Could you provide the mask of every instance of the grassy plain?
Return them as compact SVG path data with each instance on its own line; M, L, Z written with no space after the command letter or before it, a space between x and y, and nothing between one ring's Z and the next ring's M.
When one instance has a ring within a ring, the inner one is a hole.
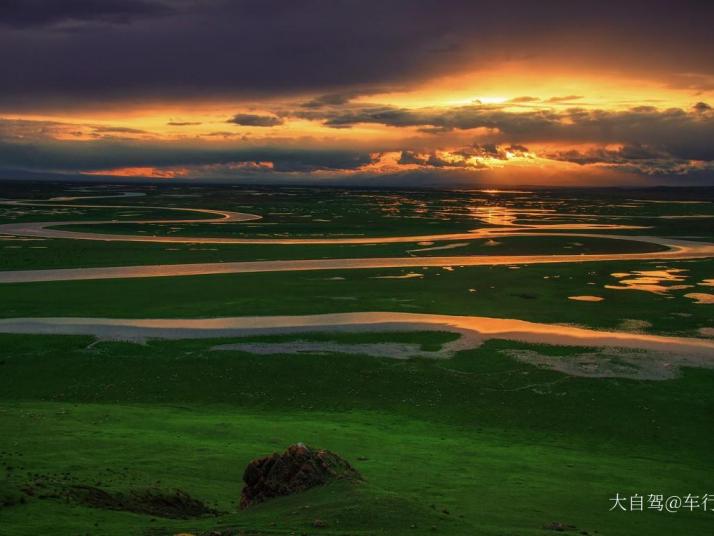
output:
M675 379L660 381L574 377L517 361L508 351L530 349L566 360L587 349L493 341L445 360L421 359L400 360L334 353L258 355L237 351L212 351L210 346L235 341L337 341L342 343L409 342L433 351L455 336L439 332L336 334L325 333L212 340L149 341L145 344L98 342L89 337L0 335L0 536L160 536L233 531L247 535L365 535L439 534L461 536L529 536L553 534L553 522L575 526L566 533L600 536L703 536L711 532L712 512L609 512L614 494L705 495L711 489L714 394L714 370L686 369ZM670 262L640 261L538 265L292 272L0 285L0 317L87 316L137 318L174 318L370 311L395 311L488 316L700 337L700 329L714 326L713 306L696 304L684 294L712 291L700 283L714 276L714 260ZM519 214L519 223L601 222L651 225L650 230L621 232L707 239L714 235L706 215L714 212L710 197L682 192L688 203L661 203L658 192L548 192L496 195L473 192L397 192L136 186L146 197L80 201L76 203L133 204L143 216L174 217L141 206L183 206L255 212L266 216L265 226L228 232L293 236L347 232L376 236L455 231L496 224L503 207L518 210L548 209L555 213ZM410 252L416 244L352 246L263 246L179 245L58 240L0 242L0 270L238 260L419 255L515 254L635 251L635 242L567 237L505 237L497 247L475 239L459 249ZM341 482L242 511L237 510L243 468L250 460L300 441L332 450L348 459L364 475L364 483ZM91 507L64 499L59 491L76 484L113 491L150 488L185 491L221 512L219 516L181 520ZM606 288L620 283L613 273L680 268L685 280L663 283L668 289L660 293ZM107 209L72 209L58 216L41 211L20 214L0 211L1 222L132 218ZM2 193L12 199L93 193L57 185L14 185ZM568 296L598 295L602 302L569 301ZM198 224L192 228L197 235L219 227ZM494 220L482 219L484 207L495 208ZM410 273L422 274L411 279L379 279ZM171 230L167 224L154 228L183 234L188 228ZM325 520L327 527L314 528L314 520ZM128 223L125 231L147 230ZM108 193L127 188L93 188Z
M184 490L226 513L215 518L174 520L89 508L53 499L29 498L25 504L0 509L5 534L169 534L241 527L248 534L319 533L310 524L317 518L329 523L323 534L547 534L543 527L554 521L573 525L592 534L705 534L712 520L703 512L608 513L613 493L706 493L712 469L708 429L714 372L688 369L680 379L658 382L575 378L521 364L500 351L524 345L494 341L446 362L422 359L403 361L344 355L256 356L242 352L209 352L212 341L150 342L147 346L104 342L89 348L90 338L3 336L0 422L5 433L0 441L7 493L41 481L46 485L83 483L113 490L149 487ZM251 458L298 441L329 448L352 460L365 479L364 484L337 484L240 512L236 509L242 469ZM306 336L349 342L408 340L433 348L451 336L447 334L417 334ZM540 347L565 359L571 350ZM257 340L284 340L290 337L262 337Z
M8 284L2 286L3 304L0 317L69 316L131 318L157 318L307 314L359 311L395 311L502 317L549 323L570 323L596 328L618 329L623 321L630 319L649 322L643 329L652 333L696 335L696 329L714 325L714 313L711 306L696 304L684 294L696 291L706 292L709 287L697 285L714 274L714 262L705 260L670 262L604 262L542 265L455 267L451 270L440 268L384 269L240 274ZM606 285L619 286L619 280L610 274L638 270L652 270L662 267L687 269L685 282L693 287L658 294L633 290L608 289ZM578 295L596 295L605 298L600 302L577 302L567 298ZM385 276L401 276L410 273L422 273L423 278L381 279Z

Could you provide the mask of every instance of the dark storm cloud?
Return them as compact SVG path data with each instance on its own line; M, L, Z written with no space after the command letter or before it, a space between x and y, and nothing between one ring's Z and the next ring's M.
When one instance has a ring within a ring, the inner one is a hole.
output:
M64 172L77 172L96 171L130 167L182 167L250 163L271 162L274 171L295 172L312 172L322 170L352 170L373 162L370 153L356 151L291 149L269 147L229 148L217 148L208 146L184 145L167 142L140 143L128 141L57 141L47 140L31 143L0 139L0 162L5 169L42 170Z
M267 127L271 127L281 125L285 122L282 118L272 115L244 114L237 114L226 122L244 126Z
M340 93L334 93L322 95L303 103L301 107L310 108L320 108L326 106L337 106L346 104L356 97L369 94L371 92L360 90L353 91L349 91Z
M662 149L639 145L626 145L618 149L597 148L584 151L572 150L555 152L545 155L548 158L575 163L581 165L603 165L623 171L648 175L681 175L705 171L714 172L714 162L695 163L682 158L678 158Z
M337 93L335 94L330 94L317 97L303 103L302 106L306 108L318 108L330 105L340 105L345 104L351 100L351 94L341 94Z
M629 174L660 177L685 176L711 179L714 172L714 161L694 161L677 157L661 148L631 143L612 150L605 147L593 148L583 151L573 150L548 152L538 155L542 158L573 163L583 166L597 166ZM464 157L463 161L448 162L450 166L468 168L473 164L473 160L468 160L469 156L485 157L508 161L509 155L518 156L529 156L528 149L523 146L515 145L507 147L489 144L475 146L452 153ZM431 166L432 156L423 163Z
M712 106L707 103L703 102L698 102L693 106L693 110L697 112L702 114L707 113L712 111Z
M672 82L692 87L710 80L714 72L714 43L711 38L712 3L658 0L611 3L558 1L536 3L531 1L407 0L376 1L262 0L159 1L153 0L34 0L1 3L0 22L7 29L0 33L0 63L9 67L0 72L0 106L17 110L63 105L88 106L127 100L207 99L221 97L281 95L347 95L364 88L403 87L434 76L498 65L536 60L548 64L671 77ZM81 31L58 31L58 25L79 22Z
M95 126L93 128L94 132L101 133L138 134L146 134L147 131L140 129L133 128L127 127L103 126Z
M479 160L487 158L506 161L509 157L508 152L513 156L525 156L528 152L528 148L521 145L480 144L476 143L472 145L450 152L451 158L447 159L439 155L438 151L430 151L424 154L409 150L405 150L401 152L398 164L403 165L417 165L441 168L484 168L488 166Z
M410 109L385 106L370 106L352 107L346 110L312 111L295 111L295 116L316 120L322 119L327 127L346 128L359 124L377 124L394 127L420 127L421 131L436 133L452 130L491 129L493 141L519 142L542 142L639 144L664 147L675 157L697 160L714 160L714 116L705 106L697 105L691 113L678 108L660 110L650 106L641 106L622 111L593 110L572 108L563 111L543 110L523 112L511 112L496 106L484 105L473 105L451 108Z
M300 118L315 120L323 119L324 126L335 128L346 128L362 123L369 123L395 127L425 127L439 131L455 129L472 129L481 127L506 129L511 133L522 130L527 131L538 127L543 128L557 123L559 117L557 113L545 110L521 113L508 112L496 106L475 104L468 106L449 108L434 108L412 109L375 105L347 108L343 110L313 111L296 111L293 115Z
M412 151L406 150L401 152L398 164L403 165L422 165L426 164L427 159Z
M659 161L673 158L671 154L651 147L640 145L626 145L616 150L612 150L604 148L596 148L583 152L576 150L561 151L548 154L548 156L554 159L563 160L583 165L599 163L618 164L627 163L637 161Z
M467 166L463 160L453 160L444 158L435 153L431 153L424 162L424 165L436 168L467 168L465 167L473 168L486 167L485 164L478 162Z
M145 0L5 0L0 3L0 25L20 28L52 26L71 22L127 24L135 20L165 15L175 12L173 8L165 2Z
M522 145L501 145L486 143L488 144L480 144L476 143L471 146L460 150L455 153L466 158L472 157L491 158L502 160L507 160L509 153L514 156L523 156L529 152L528 148Z

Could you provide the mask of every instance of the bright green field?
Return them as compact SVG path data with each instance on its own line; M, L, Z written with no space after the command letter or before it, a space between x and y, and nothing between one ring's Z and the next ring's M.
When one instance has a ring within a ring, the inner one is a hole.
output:
M97 343L91 337L0 335L0 536L167 536L186 533L202 536L329 534L335 536L434 534L462 536L548 536L553 521L577 527L564 534L599 536L706 536L714 532L713 512L609 512L614 494L713 495L714 370L686 368L674 380L658 381L574 377L517 361L508 351L531 350L563 360L593 349L539 346L494 340L445 360L421 359L400 360L334 353L258 355L236 351L211 351L213 345L239 341L334 341L346 344L386 342L416 344L431 352L455 337L441 332L352 334L323 333L227 339ZM701 283L714 277L714 260L581 263L540 265L290 272L0 285L0 318L67 316L134 318L184 318L375 311L476 315L693 337L714 326L714 305L698 305L684 294L714 291ZM494 224L473 217L479 207L557 211L518 217L521 223L596 222L647 225L649 230L620 232L711 240L711 194L700 203L662 203L659 192L555 191L524 195L489 196L478 192L388 191L136 186L146 197L89 200L76 203L133 205L137 210L71 209L62 213L0 211L0 222L130 219L121 212L168 219L183 214L142 208L165 205L263 213L267 220L245 232L239 224L223 230L227 236L300 236L347 233L377 236L458 231ZM76 240L0 241L0 270L280 259L425 255L472 255L649 251L652 247L634 242L568 237L504 237L496 247L476 239L457 249L414 252L415 244L323 246L243 246L93 242ZM365 476L362 483L341 482L239 511L242 470L250 460L300 442L332 450L350 461ZM78 483L121 492L136 489L182 490L221 512L219 516L181 520L87 507L54 495ZM656 293L605 288L619 283L612 273L680 267L685 288ZM6 198L18 199L89 194L57 185L15 185L2 191ZM107 231L211 235L217 226L105 225ZM600 295L602 302L576 302L568 296ZM380 279L414 272L421 278ZM325 520L327 528L312 527L315 519ZM681 191L683 200L703 194Z
M512 361L498 350L522 345L493 342L448 361L397 361L354 356L254 356L237 352L208 352L211 341L151 343L147 346L106 342L87 350L88 338L2 336L2 359L0 423L6 433L0 443L6 479L3 486L10 490L38 480L52 482L69 472L69 480L118 490L152 485L167 489L180 488L226 512L218 518L180 521L86 508L42 498L1 510L5 534L145 534L148 526L154 535L237 526L256 534L314 533L309 524L317 517L328 522L327 534L399 534L439 532L446 534L543 534L542 526L553 521L566 522L592 534L706 534L712 521L707 513L607 513L614 493L706 493L712 471L710 436L705 435L714 399L711 371L689 370L678 380L658 382L572 378ZM236 511L243 467L251 458L298 441L329 448L350 459L366 479L362 485L337 484L240 512ZM390 335L388 339L419 341L432 347L449 336L436 334ZM336 337L346 343L385 339L377 334Z

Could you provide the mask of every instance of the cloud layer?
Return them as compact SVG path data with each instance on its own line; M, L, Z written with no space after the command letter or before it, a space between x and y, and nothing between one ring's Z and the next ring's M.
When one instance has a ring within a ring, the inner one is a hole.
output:
M502 178L537 182L571 174L573 182L608 175L610 181L648 181L652 184L714 183L714 41L711 37L714 4L666 0L615 2L420 0L371 1L273 0L12 0L0 3L0 62L9 67L0 71L0 177L41 173L214 177L310 178L327 176L374 180L391 176L413 181L429 174L445 182Z
M517 0L510 2L455 0L393 0L389 2L296 0L289 3L281 0L73 0L62 2L51 0L8 1L0 4L0 63L14 67L0 72L0 104L37 108L59 102L74 106L139 99L193 98L279 95L315 92L339 95L367 88L403 87L434 76L516 62L597 68L665 77L672 83L707 85L714 74L714 43L710 37L714 4L688 1L634 0L615 4L554 1L537 3Z

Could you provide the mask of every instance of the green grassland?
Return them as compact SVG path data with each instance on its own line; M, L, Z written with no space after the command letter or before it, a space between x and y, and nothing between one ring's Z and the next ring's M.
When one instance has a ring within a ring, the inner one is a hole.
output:
M308 204L309 211L303 207L301 212L294 208L268 207L260 204L234 205L226 201L219 208L255 213L262 216L261 220L240 223L212 224L200 223L166 224L141 224L123 223L84 225L61 225L59 229L112 234L145 234L159 236L232 237L355 237L372 236L376 237L466 232L478 228L502 226L498 218L503 207L513 210L537 210L542 207L529 202L494 203L494 219L489 221L489 212L481 212L477 218L468 208L480 205L471 200L465 201L456 209L437 205L418 212L410 211L408 206L388 211L375 206L368 206L347 210L338 203L312 211L314 204ZM622 210L619 214L613 214L606 207L599 207L590 214L579 213L577 201L572 206L544 205L550 209L564 212L534 216L519 214L514 222L521 224L603 223L635 226L643 228L617 231L623 234L649 234L661 236L697 236L710 239L714 237L714 203L686 205L666 204ZM156 214L156 219L176 217L177 211L164 217L164 214ZM161 198L155 198L154 203L166 202Z
M395 224L390 218L361 219L351 222L343 222L339 220L323 221L311 219L298 219L288 216L273 217L269 216L260 220L247 222L227 223L140 224L125 223L90 225L62 225L55 228L66 230L112 234L146 234L152 236L222 237L249 238L272 238L371 237L435 234L467 232L475 228L485 226L473 221L455 222L437 219L420 218ZM370 233L364 232L367 227Z
M106 207L90 208L67 206L53 206L47 202L39 205L0 205L0 223L17 223L41 221L107 221L136 220L149 219L165 220L185 218L200 220L200 219L215 218L215 215L180 210L170 210L129 206L129 208L110 208Z
M551 223L594 222L650 226L651 233L665 236L684 235L714 236L710 219L698 216L714 216L714 198L709 190L690 194L694 202L664 202L655 195L644 191L622 192L591 190L571 191L539 191L534 193L494 195L470 191L407 190L398 192L382 190L351 190L324 188L249 188L167 185L160 187L135 184L124 187L70 191L49 185L40 185L31 191L25 186L10 188L5 183L3 194L7 199L34 199L40 201L59 195L109 195L129 191L146 194L141 197L64 201L69 204L128 205L147 212L147 207L197 208L255 213L263 217L259 221L220 225L190 224L140 226L126 223L101 226L80 226L77 230L98 230L109 233L120 233L144 231L148 234L202 236L314 236L318 235L387 236L466 231L480 227L501 225L498 219L505 209L522 211L517 216L517 223ZM108 220L128 218L112 217L119 210L55 208L61 217L47 218L47 213L32 217L32 207L0 207L0 221L4 220L3 211L22 211L23 221L71 220L101 220L105 214ZM197 219L208 215L148 209L158 218L175 218L177 214ZM687 192L679 189L675 194L687 200ZM62 217L64 211L70 211L73 217ZM38 212L50 210L45 207L35 207ZM530 214L532 210L549 212Z
M502 349L528 346L495 341L446 361L421 359L401 361L344 355L256 356L239 352L209 352L212 341L151 342L146 345L103 343L88 348L90 338L59 336L2 336L0 424L5 433L0 441L5 493L10 496L29 484L39 490L65 485L88 484L111 490L151 487L170 490L178 487L223 512L218 517L173 520L86 507L53 498L27 497L23 503L0 509L3 534L167 534L241 528L247 534L447 534L462 535L547 534L543 527L554 521L574 525L590 534L622 535L643 534L706 534L711 522L709 513L608 512L613 493L706 494L712 467L708 427L713 398L711 371L687 370L680 379L662 382L573 378L520 363L502 354ZM366 479L360 483L339 483L240 512L236 509L243 467L250 459L299 441L328 448L350 459ZM305 338L351 342L406 340L433 348L452 336L436 332L380 335L317 335ZM570 350L537 348L566 358ZM312 529L314 518L328 522L328 528ZM254 338L250 340L287 340L285 336Z
M498 237L496 245L485 239L455 242L464 245L451 249L427 249L433 247L454 245L454 242L435 242L433 246L420 246L415 243L304 245L237 245L186 243L169 244L138 242L114 242L85 240L49 239L22 241L0 241L0 270L37 269L191 263L334 258L357 258L419 256L565 254L579 254L659 251L663 249L659 245L633 241L602 238L542 236L535 240L529 237Z
M595 328L618 329L623 321L633 319L649 322L652 326L643 328L650 333L696 335L696 329L714 325L714 309L709 305L697 305L683 294L690 292L706 292L708 288L697 283L714 275L714 262L709 260L658 263L654 261L635 262L624 261L537 265L454 267L452 271L437 267L430 268L309 271L81 281L3 284L1 288L3 305L0 312L1 317L66 316L133 318L166 318L328 313L359 311L396 311L512 318L549 323L571 323ZM686 269L688 288L660 294L640 291L607 289L604 285L618 285L618 280L611 273L655 269L662 266ZM577 295L596 295L605 298L602 302L579 302L567 299ZM384 275L397 276L421 272L422 278L400 279L378 279Z
M343 343L408 342L432 352L456 336L444 332L332 333L130 343L71 336L0 335L0 536L167 536L177 534L312 535L350 536L428 534L463 536L548 536L552 522L575 526L564 533L597 536L703 536L712 533L712 512L609 512L614 494L712 495L714 370L685 368L678 377L664 381L574 377L516 360L512 350L531 350L565 360L590 349L532 345L494 340L449 359L390 359L330 352L264 355L209 349L228 342L331 341ZM714 260L688 261L623 261L538 265L288 272L14 284L0 284L0 317L86 316L129 318L182 318L376 311L478 315L619 330L640 329L648 333L700 336L699 329L714 326L714 305L696 305L685 293L712 291L699 283L714 276ZM335 190L308 188L248 188L139 185L69 190L65 185L8 185L4 198L44 200L52 196L141 191L146 197L86 200L74 203L133 205L137 209L45 209L0 207L1 221L87 221L107 219L202 217L198 214L154 210L151 205L255 212L267 219L222 228L228 236L283 236L352 233L376 236L453 232L494 224L475 219L470 209L482 206L558 210L549 216L518 216L521 223L591 222L648 225L651 229L623 233L712 238L714 233L707 218L662 219L663 215L698 216L714 212L710 197L692 204L632 202L659 194L575 191L493 196L477 192ZM76 240L0 241L0 270L283 259L425 255L472 255L651 251L653 246L633 242L568 237L499 237L497 247L476 239L457 249L414 252L415 244L300 246L244 246L102 242ZM339 482L239 511L242 470L250 460L300 442L332 450L350 461L365 478L359 482ZM121 493L136 489L183 490L221 513L215 516L177 519L90 507L66 498L62 491L77 484ZM682 268L688 288L659 293L604 288L619 283L613 272ZM122 223L101 226L102 231L216 235L221 225L155 225L150 229ZM568 296L597 294L604 302L576 302ZM416 272L421 278L379 279ZM316 518L326 522L324 529L312 526Z

